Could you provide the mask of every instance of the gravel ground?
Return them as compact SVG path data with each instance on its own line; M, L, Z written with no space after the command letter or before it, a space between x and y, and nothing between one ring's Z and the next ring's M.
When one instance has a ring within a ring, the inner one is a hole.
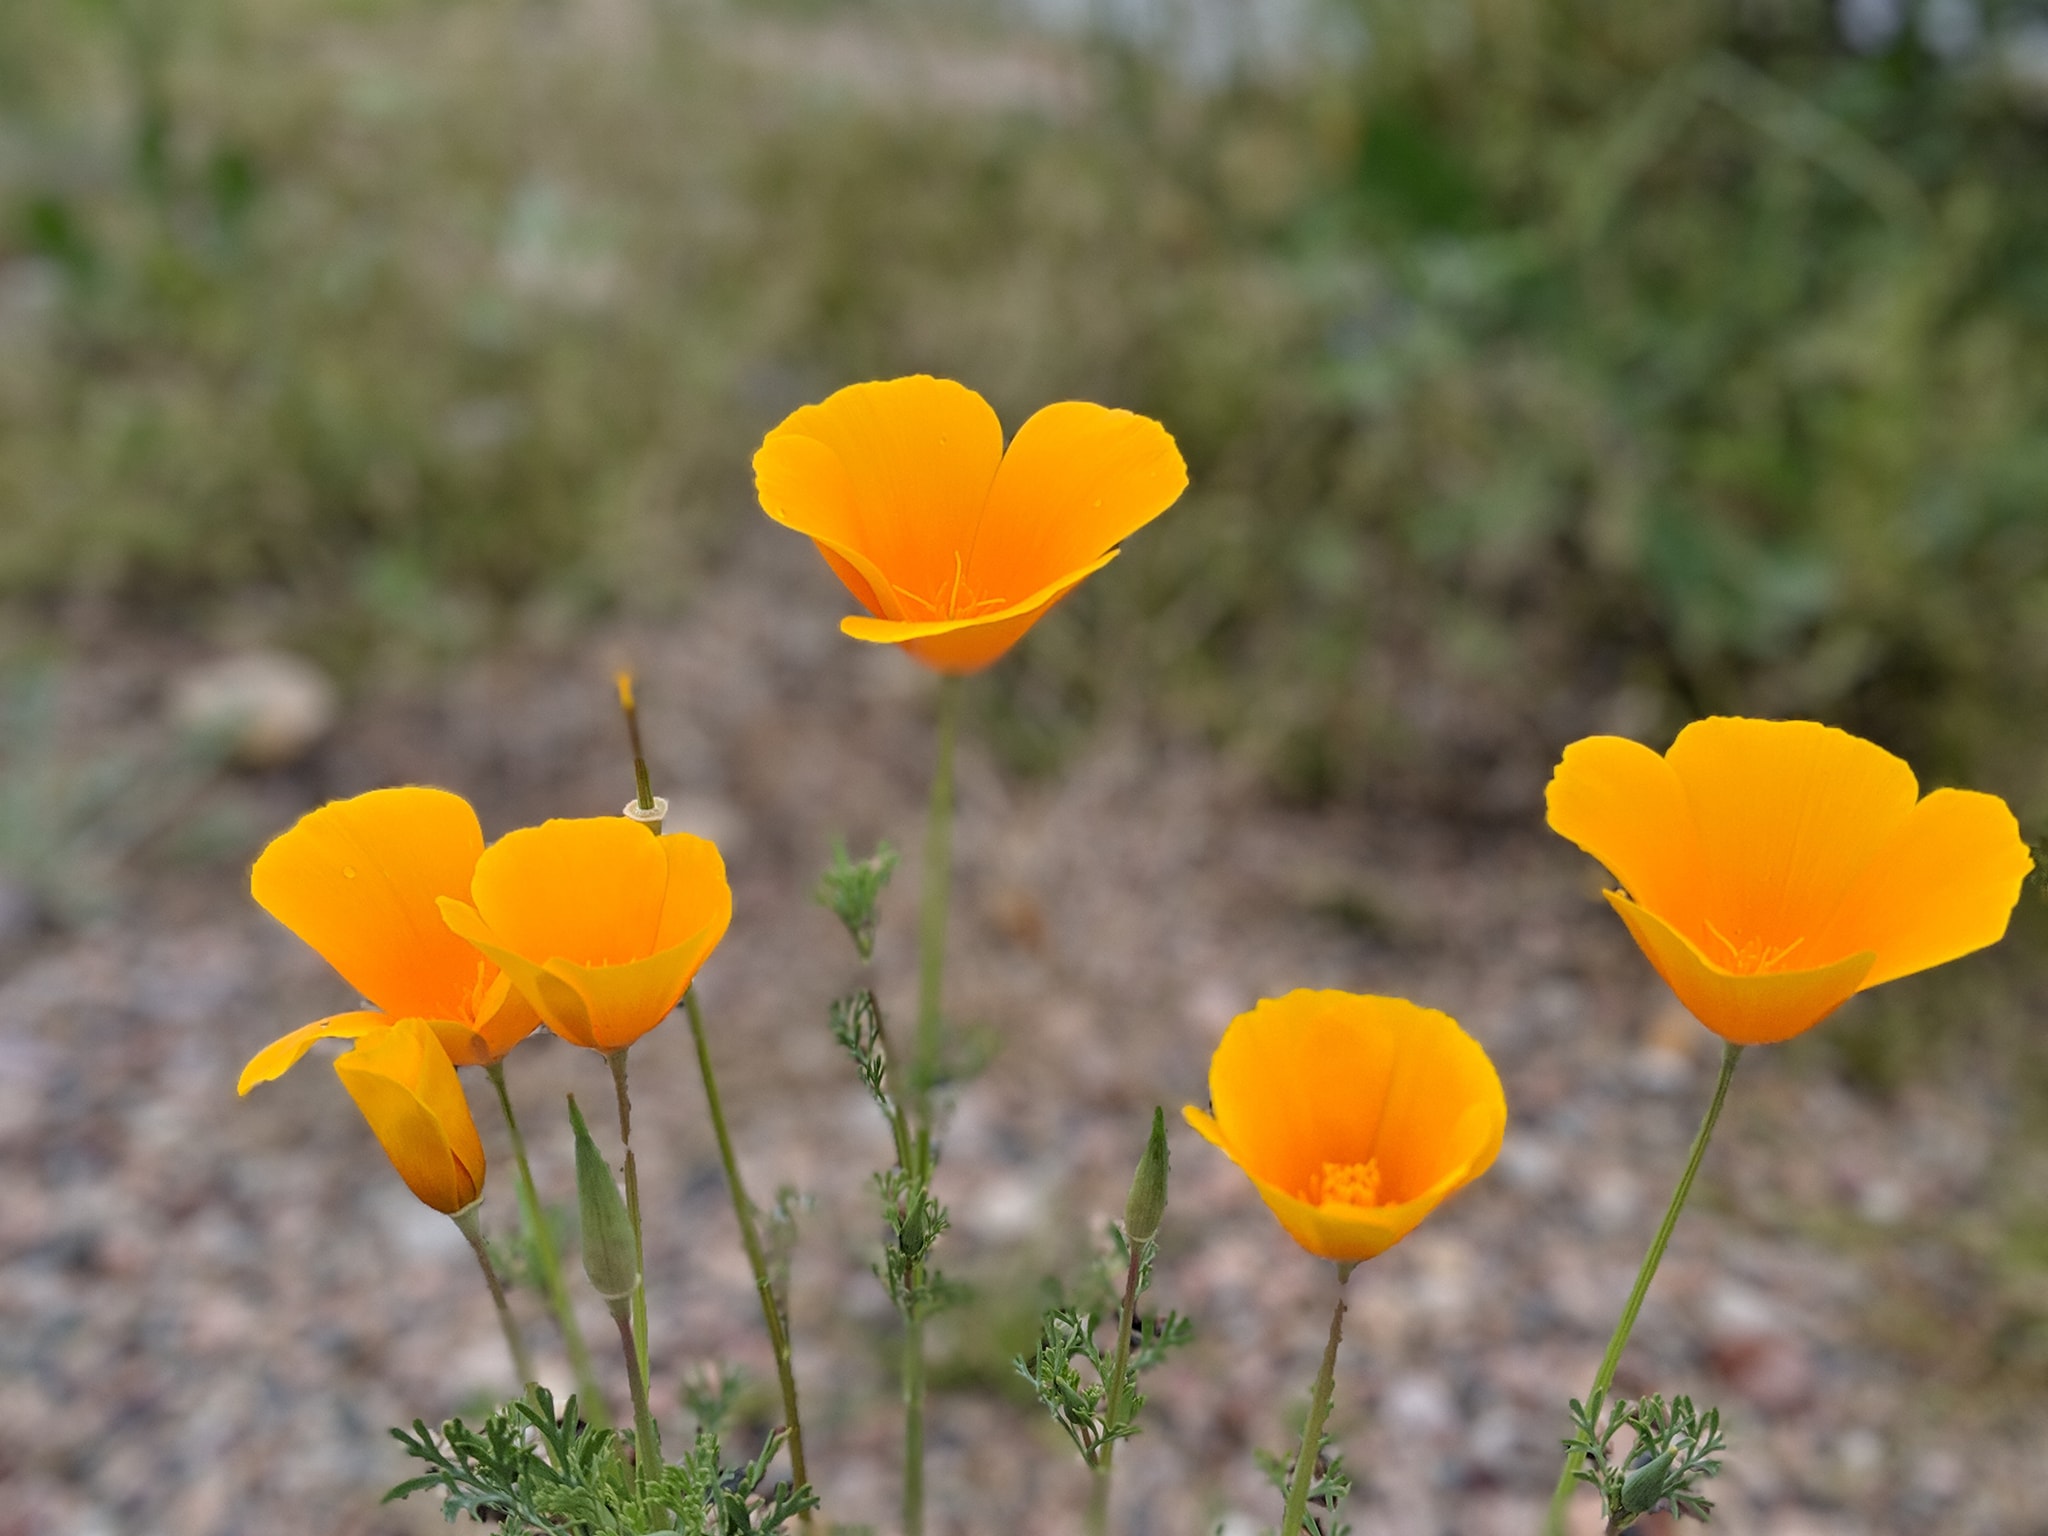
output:
M1564 1398L1584 1388L1710 1086L1714 1042L1675 1011L1594 893L1596 873L1540 827L1540 775L1513 825L1453 827L1370 810L1287 812L1215 757L1106 729L1056 781L1009 779L970 738L963 751L951 1011L999 1047L954 1107L939 1188L955 1214L941 1257L977 1298L936 1327L935 1532L1076 1531L1085 1477L1003 1363L1029 1340L1042 1275L1073 1271L1123 1194L1151 1106L1202 1098L1209 1051L1234 1012L1302 984L1399 993L1454 1013L1488 1046L1506 1079L1512 1122L1499 1166L1398 1249L1358 1272L1332 1427L1359 1477L1357 1533L1533 1533L1555 1467ZM150 857L124 879L115 916L15 944L0 963L0 1534L400 1533L440 1528L430 1500L379 1509L376 1496L407 1470L386 1426L468 1410L511 1385L487 1299L453 1226L411 1201L320 1058L238 1102L233 1077L255 1046L348 1000L341 982L249 902L234 859ZM736 890L735 927L700 983L745 1166L759 1196L788 1181L811 1198L794 1264L795 1332L813 1459L833 1519L891 1529L897 1441L888 1304L867 1268L879 1233L865 1181L887 1139L824 1028L825 1001L854 980L850 949L806 894L833 833L916 849L929 750L930 681L902 659L840 640L833 587L794 540L748 538L724 579L674 625L572 646L538 639L431 681L393 682L352 706L337 737L297 768L218 783L205 810L260 840L321 799L391 782L436 781L469 795L492 833L547 815L612 812L629 790L605 676L615 649L638 663L654 770L680 824L722 843ZM1725 1406L1733 1449L1719 1525L1735 1535L2048 1531L2027 1471L2048 1463L2048 1403L1984 1364L2014 1303L1977 1218L2014 1173L2009 1106L1959 1073L1879 1099L1849 1091L1811 1043L1750 1053L1706 1176L1646 1312L1622 1385L1701 1393ZM1196 1318L1198 1344L1152 1376L1146 1432L1119 1461L1118 1528L1132 1536L1250 1535L1276 1512L1248 1452L1285 1444L1321 1347L1334 1276L1288 1244L1235 1170L1180 1126L1156 1297ZM653 1368L667 1402L693 1362L733 1361L760 1383L771 1371L681 1027L673 1022L633 1052L654 1291ZM123 643L74 667L71 739L86 746L146 730L180 649ZM538 1036L509 1063L546 1192L566 1202L573 1184L560 1092L605 1093L599 1060ZM914 880L908 870L890 902L877 965L885 1000L909 1007ZM1968 979L1914 982L1916 1007L1957 1011ZM497 1158L488 1211L510 1219L509 1157ZM480 1080L470 1086L494 1158L503 1145Z

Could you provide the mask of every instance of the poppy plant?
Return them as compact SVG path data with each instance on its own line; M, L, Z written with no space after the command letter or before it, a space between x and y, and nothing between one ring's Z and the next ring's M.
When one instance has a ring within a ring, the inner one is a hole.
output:
M1053 403L1028 419L1005 450L1000 421L980 395L956 382L921 376L852 385L790 415L768 434L753 460L759 500L770 517L808 536L868 615L844 619L843 632L862 641L900 645L920 662L946 675L976 672L997 660L1078 583L1116 557L1119 542L1171 506L1188 484L1185 465L1169 433L1149 418L1084 402Z
M372 1007L337 1014L300 1027L264 1048L244 1067L238 1093L284 1074L321 1038L365 1038L403 1018L421 1018L432 1029L449 1059L460 1066L496 1064L539 1023L538 1015L501 973L446 927L437 906L438 898L467 894L484 842L476 814L464 799L441 789L416 786L376 790L317 808L268 845L251 870L251 888L255 901L330 963Z
M1738 1046L1783 1041L1814 1026L1857 992L1960 957L2002 938L2032 860L2006 803L1987 793L1942 788L1922 797L1909 765L1871 742L1813 722L1713 718L1688 725L1664 755L1627 739L1595 736L1568 747L1547 788L1548 824L1602 863L1623 888L1605 893L1644 953L1686 1007L1709 1029Z
M1482 1047L1447 1015L1400 999L1332 991L1297 990L1234 1018L1211 1060L1209 1113L1189 1105L1186 1121L1241 1167L1290 1236L1310 1253L1346 1265L1377 1256L1405 1237L1443 1201L1487 1170L1502 1145L1507 1108L1498 1076Z
M486 1165L478 1134L456 1072L429 1023L409 1017L360 1039L354 1048L336 1059L336 1072L405 1183L424 1204L453 1217L465 1211L481 1197Z
M477 860L467 902L444 895L438 904L447 926L503 969L554 1032L573 1043L609 1054L622 1050L660 1023L675 1007L730 924L731 898L721 857L712 843L684 832L658 835L624 816L554 820L507 834Z

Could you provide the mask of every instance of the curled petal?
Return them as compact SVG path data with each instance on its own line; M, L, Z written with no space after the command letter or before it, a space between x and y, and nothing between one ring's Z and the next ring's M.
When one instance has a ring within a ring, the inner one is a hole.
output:
M237 1095L245 1095L255 1086L279 1078L301 1059L321 1039L358 1039L390 1026L389 1016L378 1012L360 1010L339 1014L302 1026L264 1047L244 1067L237 1084Z

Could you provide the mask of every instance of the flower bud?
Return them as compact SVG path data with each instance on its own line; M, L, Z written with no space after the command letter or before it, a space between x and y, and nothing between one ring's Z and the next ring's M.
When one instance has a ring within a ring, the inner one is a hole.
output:
M1623 1481L1619 1496L1620 1507L1630 1515L1646 1513L1671 1490L1667 1487L1675 1458L1674 1451L1667 1450L1631 1470Z
M631 1222L608 1165L591 1136L572 1094L567 1100L574 1134L584 1269L593 1286L607 1301L616 1304L632 1294L640 1279L638 1260Z
M1163 1109L1155 1107L1151 1131L1127 1199L1124 1223L1127 1238L1134 1244L1152 1239L1159 1229L1167 1202L1169 1156Z

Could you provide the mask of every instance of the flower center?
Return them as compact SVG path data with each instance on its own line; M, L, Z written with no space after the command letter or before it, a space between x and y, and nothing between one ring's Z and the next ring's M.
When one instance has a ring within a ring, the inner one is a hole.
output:
M1726 968L1739 976L1774 972L1804 941L1803 936L1786 945L1768 945L1761 937L1750 936L1739 943L1727 936L1709 920L1706 924L1708 931L1725 949L1729 957Z
M956 551L952 577L937 594L928 598L901 587L896 590L906 604L925 611L922 615L906 613L906 617L932 620L974 618L987 611L1005 606L1008 600L1000 597L976 597L965 581L964 556Z
M1369 1209L1381 1204L1382 1175L1376 1159L1369 1159L1361 1163L1323 1163L1320 1172L1311 1179L1310 1197L1313 1203L1320 1205L1338 1205Z

